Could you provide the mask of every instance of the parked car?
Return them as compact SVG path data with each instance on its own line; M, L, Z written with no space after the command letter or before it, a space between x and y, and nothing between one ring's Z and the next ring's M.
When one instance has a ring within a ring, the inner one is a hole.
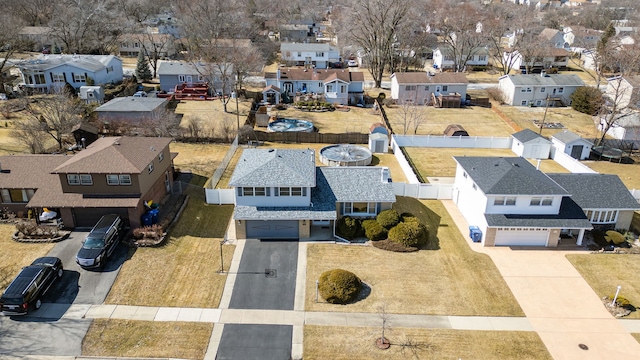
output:
M55 281L63 276L63 268L62 261L56 257L41 257L33 261L31 265L23 268L17 276L11 283L0 298L0 304L3 314L8 316L17 315L26 315L31 308L39 309L42 305L41 298L50 288Z
M138 91L133 94L133 97L147 97L147 93L143 91Z
M82 246L76 256L76 261L83 269L103 268L107 260L115 250L123 235L124 231L124 223L121 217L115 214L110 214L102 217L83 241Z
M348 61L348 67L358 67L358 62L356 60L352 59L351 59L349 60Z

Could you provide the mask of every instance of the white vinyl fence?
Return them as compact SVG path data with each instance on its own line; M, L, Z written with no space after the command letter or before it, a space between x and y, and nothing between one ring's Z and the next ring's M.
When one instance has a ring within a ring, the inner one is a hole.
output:
M401 150L399 146L395 140L397 136L393 135L391 141L391 147L394 154L404 174L407 179L408 183L413 184L419 184L420 182L417 177L408 161Z
M219 205L226 204L234 204L235 193L234 189L212 189L206 188L205 190L206 204L215 204Z
M422 135L399 135L393 134L392 139L398 146L405 147L424 147L447 148L511 148L513 137L490 137L468 136L444 136Z
M556 149L553 153L553 160L568 170L572 173L598 173L579 161L575 159L569 155L561 151Z
M640 190L636 189L631 189L633 190L630 190L631 195L635 198L638 203L640 203Z
M416 184L412 184L397 182L392 183L395 196L404 196L422 199L436 199L440 200L445 199L452 199L453 189L453 184L428 184L422 183Z

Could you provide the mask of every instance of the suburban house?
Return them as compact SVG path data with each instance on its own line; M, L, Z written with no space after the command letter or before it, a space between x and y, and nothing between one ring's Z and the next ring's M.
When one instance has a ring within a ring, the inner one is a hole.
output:
M454 67L454 53L450 46L441 44L439 47L433 50L433 67L436 69L449 69ZM488 65L490 56L488 48L484 47L480 47L473 50L473 53L466 62L466 66L474 66L483 67ZM465 58L466 58L468 54L464 54L464 56L458 55Z
M640 75L634 75L630 76L618 76L608 79L607 87L604 94L612 101L617 102L618 107L622 108L627 107L632 107L636 108L640 103Z
M94 110L99 121L104 124L113 124L124 123L134 125L143 125L152 121L162 119L168 102L168 98L146 97L139 97L129 96L115 98L104 104Z
M527 74L507 75L501 76L498 80L498 87L503 93L503 99L506 104L514 106L569 106L571 103L570 95L574 93L577 88L585 85L578 75L572 74L542 74Z
M550 178L571 194L571 198L577 205L581 207L587 218L595 228L603 230L622 229L629 229L631 224L634 212L640 209L640 204L634 198L617 175L607 174L547 174Z
M574 36L574 40L572 46L588 49L595 48L596 44L600 39L604 31L591 29L581 26L572 26L564 29L570 31Z
M0 191L2 198L1 206L17 213L27 214L28 209L38 213L44 208L52 209L60 215L66 227L92 227L102 215L114 213L120 215L133 227L139 227L140 217L145 211L144 203L150 201L159 203L171 189L173 178L172 155L169 151L170 138L143 137L105 137L97 140L83 150L72 156L64 155L15 155L1 156Z
M362 72L358 72L341 69L329 69L317 70L297 69L292 68L288 69L279 69L274 73L265 73L266 87L273 86L280 89L283 101L292 101L297 94L318 94L323 95L326 101L331 103L344 105L351 104L357 104L363 102L364 88L364 76Z
M25 50L40 52L48 50L53 54L54 50L53 47L55 43L53 39L50 35L51 31L51 27L41 26L25 26L19 31L18 36L23 45Z
M470 226L477 226L482 232L481 243L485 246L537 246L556 247L562 234L576 235L575 243L581 246L585 231L593 228L582 209L572 198L569 192L522 157L453 157L457 164L453 194L454 201Z
M588 159L590 155L593 143L568 130L564 130L551 136L551 139L554 149L553 151L560 151L565 153L578 160Z
M513 139L511 149L516 155L526 158L533 159L548 159L551 149L552 142L541 135L529 129L525 129L516 133L512 134Z
M280 24L277 28L279 32L279 40L286 42L316 42L317 37L322 34L322 32L326 27L320 23L316 23L311 19L299 19L294 22L286 24Z
M42 92L46 93L54 90L61 89L67 82L76 89L86 85L97 85L121 82L123 77L122 59L112 55L42 55L37 58L18 62L14 65L20 70L23 84L25 88L35 92Z
M333 167L325 166L315 167L315 150L251 149L244 149L230 180L229 185L235 189L235 208L233 217L237 238L289 238L294 239L309 238L317 227L332 227L335 235L335 221L344 216L367 218L375 217L380 211L390 208L395 201L395 196L389 179L387 167Z
M464 73L450 73L452 72L430 74L425 72L411 72L407 73L395 73L391 75L391 98L398 101L407 101L422 105L427 105L432 103L432 95L439 96L441 93L445 95L455 93L460 94L462 99L465 99L467 89L468 81Z
M572 44L574 40L574 34L570 31L564 31L548 28L544 28L538 36L543 42L547 43L548 46L556 48L569 48Z
M280 49L282 61L294 66L314 67L320 69L330 68L333 63L341 62L340 50L336 47L326 43L282 43Z
M174 92L175 86L181 84L206 83L217 92L221 92L225 94L230 94L233 90L235 82L235 77L232 64L217 66L216 64L194 63L183 61L162 61L158 68L157 73L160 83L160 87L161 91L170 92ZM222 73L226 74L226 81L222 78Z
M87 104L95 103L102 104L104 100L105 95L102 86L82 86L79 88L78 95L79 99L83 100Z
M173 42L175 38L171 35L158 33L142 33L138 34L124 34L119 45L119 56L137 57L141 51L146 51L145 55L154 56L154 52L157 57L162 58L175 56L177 52Z
M571 52L561 48L547 48L540 51L540 55L530 59L522 55L519 51L505 52L503 55L505 62L512 64L512 68L515 69L526 70L528 66L530 72L539 72L545 69L553 68L560 69L566 69L569 64L569 60L571 56Z

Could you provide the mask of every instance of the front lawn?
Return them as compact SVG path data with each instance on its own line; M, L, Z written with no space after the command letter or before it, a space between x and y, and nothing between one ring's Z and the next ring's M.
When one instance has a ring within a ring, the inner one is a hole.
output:
M190 359L204 359L213 327L213 323L179 322L161 322L107 319L94 319L82 342L82 356L109 357L171 358Z
M214 308L218 306L226 279L226 275L220 275L220 242L223 238L233 212L233 205L207 205L199 197L192 197L175 227L172 229L166 244L156 248L138 248L129 260L125 262L107 298L105 303L129 305ZM225 269L229 267L235 246L226 245L222 246Z
M436 223L437 238L433 238L436 231L431 231L430 247L438 250L423 250L411 253L395 253L368 246L329 244L309 244L307 258L306 311L362 312L375 312L380 303L386 303L389 313L416 314L486 316L523 316L523 312L492 261L487 255L473 252L440 201L419 201L413 198L397 197L398 212L411 212L427 224ZM363 300L344 306L333 305L322 301L315 303L315 282L322 272L337 268L351 271L371 287L371 293Z
M304 329L304 359L342 359L346 360L367 359L470 359L481 360L516 359L521 360L528 359L535 360L552 359L541 339L535 332L487 331L474 331L443 329L392 328L384 335L390 340L391 346L388 350L380 350L375 345L375 341L380 335L381 328L371 327L352 327L316 326L306 325Z
M566 257L578 271L600 298L607 296L614 295L616 290L616 286L621 285L621 290L619 295L624 297L629 300L632 305L640 308L640 278L638 275L640 272L640 259L638 255L626 254L570 254ZM624 318L640 319L640 311L636 311Z
M0 258L0 292L1 294L17 274L21 268L30 264L37 258L44 256L56 245L52 243L22 243L12 240L11 236L16 230L15 226L11 224L0 224Z

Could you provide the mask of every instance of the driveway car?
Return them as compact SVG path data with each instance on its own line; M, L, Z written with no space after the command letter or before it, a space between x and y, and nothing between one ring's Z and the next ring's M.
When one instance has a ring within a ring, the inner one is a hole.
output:
M108 257L110 257L116 248L123 234L124 228L124 223L121 217L115 214L110 214L102 217L87 236L84 241L76 257L76 261L83 269L102 268L106 262Z
M0 300L0 306L4 315L23 315L27 314L30 308L40 309L42 303L41 298L49 289L53 283L63 275L63 268L62 261L56 257L42 257L33 261L31 265L24 267L18 275L7 288Z

